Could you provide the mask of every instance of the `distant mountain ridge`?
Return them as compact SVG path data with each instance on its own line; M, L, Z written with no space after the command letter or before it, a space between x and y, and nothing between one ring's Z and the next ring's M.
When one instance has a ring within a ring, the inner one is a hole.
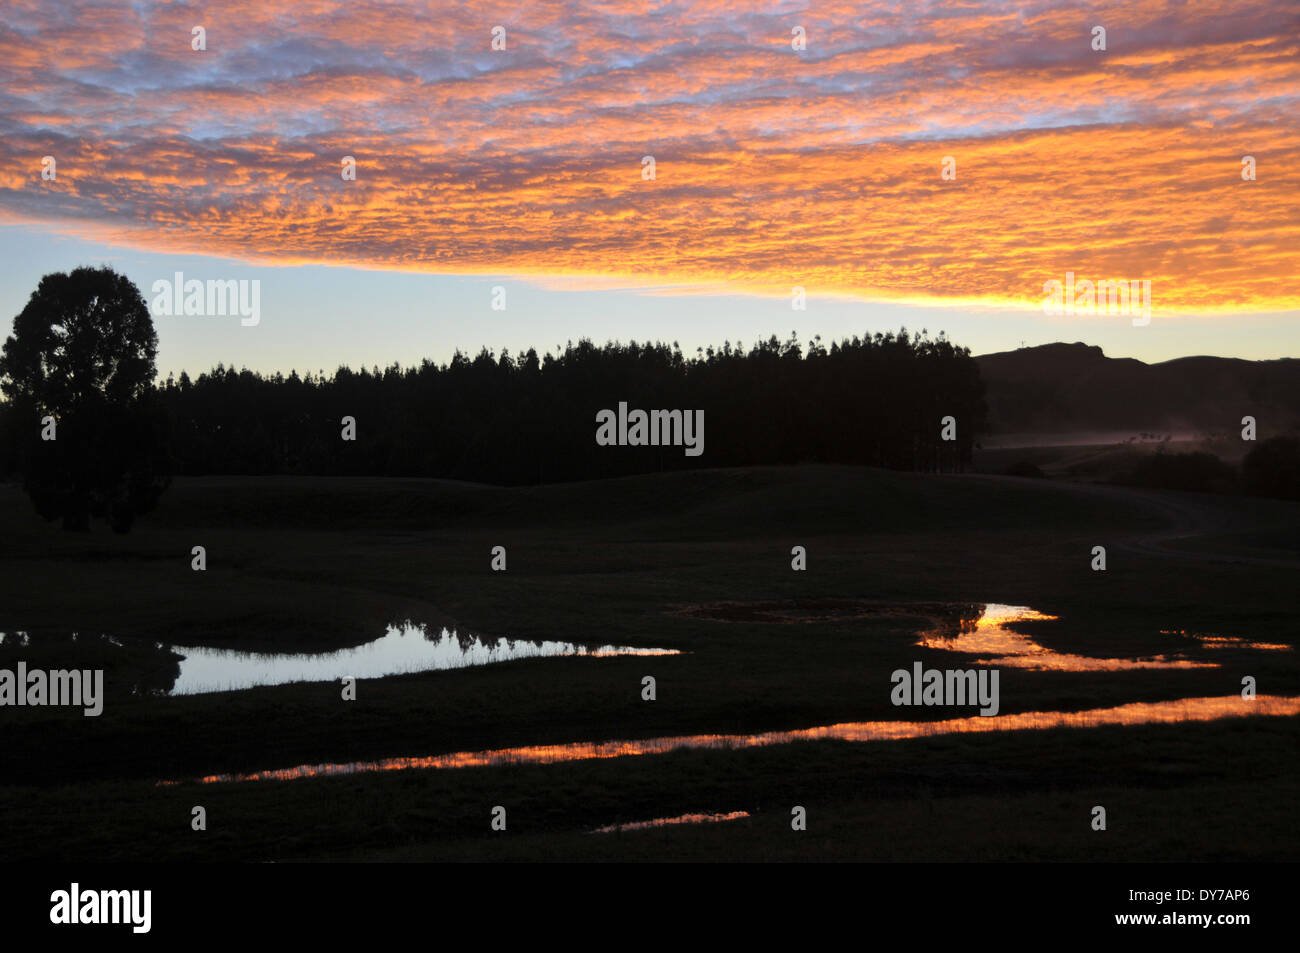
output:
M1288 358L1260 361L1205 356L1185 357L1149 365L1133 358L1107 358L1100 347L1077 343L1056 343L975 357L987 389L991 433L1114 431L1215 434L1239 431L1242 416L1255 416L1261 439L1300 426L1300 360Z

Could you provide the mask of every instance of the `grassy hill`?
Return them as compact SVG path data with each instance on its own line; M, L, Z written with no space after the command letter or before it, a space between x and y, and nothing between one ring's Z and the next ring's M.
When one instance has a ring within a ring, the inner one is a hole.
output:
M1300 524L1300 504L969 476L902 474L849 466L700 471L541 487L503 488L420 480L214 478L182 480L130 535L68 534L35 518L16 486L0 486L0 630L108 632L123 639L298 650L364 643L400 617L497 636L678 648L685 654L663 658L543 659L362 681L356 702L341 702L337 683L309 683L173 698L125 696L113 671L133 658L82 649L0 646L0 664L104 665L109 698L99 719L52 707L8 710L0 809L21 820L0 833L0 854L9 858L196 859L583 857L610 851L581 832L602 824L695 811L751 811L731 836L721 827L648 834L628 848L636 857L708 857L730 836L728 856L763 858L1289 858L1299 853L1288 811L1298 788L1294 764L1275 752L1294 743L1299 719L1005 735L856 745L821 742L739 753L699 751L617 761L374 775L247 785L156 787L155 781L316 763L525 745L708 732L751 732L900 717L888 699L890 671L913 660L949 667L961 657L915 646L922 618L818 619L791 624L718 621L678 612L686 604L790 599L811 607L829 600L1002 602L1029 605L1060 619L1026 624L1035 639L1057 651L1112 657L1187 651L1220 667L1179 671L1002 672L1002 711L1069 710L1233 692L1247 673L1268 693L1292 693L1300 672L1293 652L1199 651L1173 629L1295 644L1294 565L1249 562L1268 538L1180 542L1176 551L1127 546L1209 513L1215 526L1268 528L1283 544ZM1126 832L1101 846L1086 839L1087 810L1105 802ZM487 808L507 802L518 839L484 844ZM811 804L817 838L789 840L789 803ZM189 805L205 803L214 821L208 838L189 837ZM1100 542L1112 553L1107 573L1089 571L1090 548ZM1242 832L1227 806L1250 802L1251 830ZM508 571L489 571L491 546L508 547ZM791 571L790 548L807 546L808 571ZM191 546L207 547L208 571L190 570ZM640 678L656 675L659 699L640 700ZM909 710L907 718L945 717L943 709Z
M986 387L993 433L1153 432L1180 435L1213 435L1239 432L1241 416L1256 416L1262 440L1300 425L1300 361L1289 359L1258 361L1202 356L1181 358L1149 365L1130 358L1107 358L1099 347L1082 344L1057 343L976 357Z

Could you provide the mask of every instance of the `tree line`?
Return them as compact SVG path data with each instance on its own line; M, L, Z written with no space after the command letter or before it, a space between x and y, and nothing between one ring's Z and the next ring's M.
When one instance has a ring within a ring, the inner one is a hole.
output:
M987 425L983 383L969 349L901 330L803 347L796 337L702 349L688 359L677 344L570 342L561 353L496 354L485 347L472 359L458 351L448 363L353 370L343 365L331 375L263 374L219 366L194 378L156 380L157 332L143 298L131 280L105 266L44 275L0 351L0 476L18 475L39 514L81 531L94 519L105 519L120 533L153 507L175 474L274 474L432 477L510 485L589 479L684 468L824 462L919 470L959 470L970 462L974 435ZM688 454L681 431L648 441L634 417L658 410L691 423ZM616 445L607 418L617 406L620 420Z
M130 280L106 267L44 275L0 352L0 477L19 476L38 513L71 529L87 529L91 518L104 518L120 533L153 507L174 475L348 475L430 477L510 485L593 479L695 467L833 463L931 472L964 470L971 462L976 437L988 427L984 382L968 348L905 330L801 345L797 335L683 353L677 343L570 343L557 353L457 352L449 362L307 374L264 374L218 366L192 380L187 373L157 381L157 339L145 301ZM1290 435L1265 442L1246 456L1239 481L1214 460L1161 458L1129 476L1133 483L1190 489L1231 489L1295 499L1300 481L1300 439ZM624 441L625 427L637 436L636 412L672 412L695 427L685 441ZM612 447L610 417L621 404L618 441Z
M510 485L588 479L705 466L709 467L814 462L856 464L915 470L960 470L970 463L974 436L986 424L983 385L968 349L905 330L833 342L768 339L747 348L728 342L686 358L677 344L577 342L556 353L497 354L485 347L473 359L458 352L448 363L355 370L342 366L331 375L263 374L220 366L192 380L185 373L156 387L167 418L177 474L301 474L435 477ZM597 414L622 402L632 409L704 410L704 451L700 457L688 457L680 446L598 446ZM344 439L344 417L355 420L355 440ZM941 420L952 416L951 440L942 439Z
M497 354L486 348L472 359L458 352L448 363L355 370L342 366L331 375L263 374L219 366L193 379L184 373L154 386L152 428L164 430L173 472L184 475L239 474L363 475L433 477L510 485L588 479L685 468L823 462L918 470L960 470L970 463L974 435L986 424L983 385L968 349L904 330L803 347L794 336L782 343L775 336L748 348L728 343L687 358L676 344L571 342L561 353ZM705 451L691 458L676 446L597 446L597 413L622 401L633 409L704 410ZM1 469L14 473L38 421L11 403L0 405ZM941 440L941 419L951 415L955 440ZM343 418L354 418L356 440L343 440Z

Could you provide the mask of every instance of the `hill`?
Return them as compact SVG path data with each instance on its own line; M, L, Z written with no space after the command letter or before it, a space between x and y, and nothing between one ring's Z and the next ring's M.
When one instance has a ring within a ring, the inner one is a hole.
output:
M1149 365L1131 358L1108 358L1097 345L1056 343L976 357L987 391L990 433L1106 434L1111 438L1096 443L1112 442L1114 433L1158 432L1181 439L1238 433L1242 416L1253 415L1258 423L1260 440L1300 425L1300 362L1289 358L1261 361L1195 355Z

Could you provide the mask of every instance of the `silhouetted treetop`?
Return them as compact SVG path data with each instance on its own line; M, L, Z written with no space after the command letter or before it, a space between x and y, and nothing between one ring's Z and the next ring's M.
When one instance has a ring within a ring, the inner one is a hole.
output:
M824 343L772 336L749 346L728 341L687 358L676 343L576 341L543 355L482 348L473 357L458 351L445 364L336 369L332 375L263 375L220 365L190 381L185 373L159 387L171 417L181 473L399 474L511 484L583 479L680 468L815 462L856 463L903 469L959 469L969 461L975 435L984 425L983 385L968 349L903 330ZM601 447L595 441L597 411L617 408L620 401L641 409L702 409L706 415L705 453L687 458L679 446ZM947 415L956 420L956 440L942 441L940 420ZM356 440L341 440L342 417L356 418Z

